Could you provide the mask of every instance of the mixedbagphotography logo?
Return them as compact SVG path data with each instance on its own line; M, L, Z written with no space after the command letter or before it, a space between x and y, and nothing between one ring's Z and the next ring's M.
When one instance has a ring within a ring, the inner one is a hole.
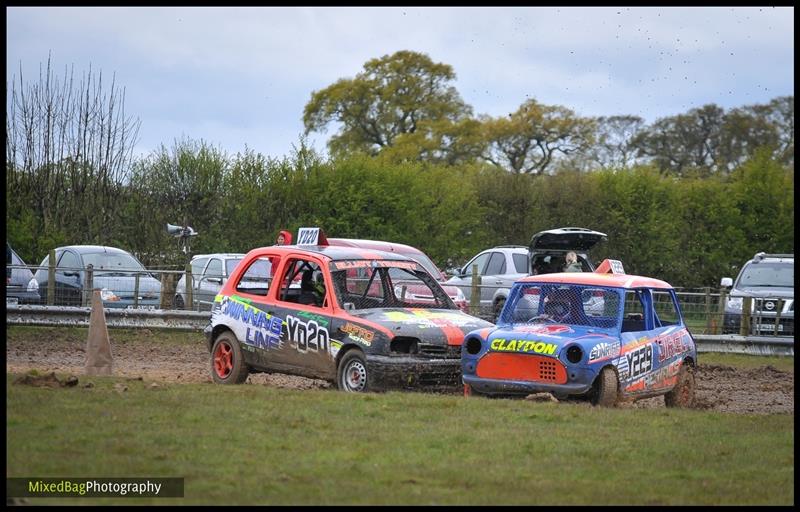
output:
M89 478L7 478L7 497L179 497L184 497L184 478Z

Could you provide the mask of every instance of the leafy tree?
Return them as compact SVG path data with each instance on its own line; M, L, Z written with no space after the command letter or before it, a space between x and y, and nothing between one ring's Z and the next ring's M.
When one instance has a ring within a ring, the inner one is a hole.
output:
M518 110L505 117L492 118L487 116L483 118L486 139L489 143L489 149L484 155L485 160L516 174L523 173L538 174L547 172L557 154L568 155L588 148L592 142L594 126L592 120L578 117L572 110L561 106L550 106L541 104L531 98L521 105Z
M450 83L456 78L450 65L433 62L427 55L410 51L399 51L393 54L370 60L364 66L364 70L351 79L341 79L322 90L313 92L311 99L304 109L303 120L307 134L313 131L321 131L333 122L341 124L339 132L331 137L328 145L332 155L356 151L374 155L382 149L393 145L399 135L416 133L421 123L445 120L455 122L471 115L471 108L465 104L456 90Z
M192 252L205 252L217 247L222 248L227 246L228 231L218 219L220 202L225 197L224 180L229 168L229 158L224 152L204 142L185 138L175 141L171 149L163 145L145 158L137 162L131 177L131 197L135 198L135 202L131 207L139 212L129 211L129 224L123 228L134 242L133 249L145 260L152 261L178 263L187 256L179 255L177 243L165 232L166 223L191 225L199 234L192 242ZM140 218L146 211L145 223Z
M385 156L391 161L417 161L452 166L456 166L474 162L484 153L488 145L483 136L483 131L481 123L474 119L466 118L455 122L445 119L433 121L420 121L415 132L398 135L393 145L382 150L381 154Z
M650 157L659 169L679 175L683 175L696 167L710 172L716 169L721 130L725 111L713 103L700 108L692 109L687 113L660 119L636 137L634 141L640 155Z
M591 157L600 168L624 168L636 163L636 148L631 143L644 127L645 123L641 117L632 115L615 115L617 116L599 117L596 121L597 131L595 137L595 143L591 152Z

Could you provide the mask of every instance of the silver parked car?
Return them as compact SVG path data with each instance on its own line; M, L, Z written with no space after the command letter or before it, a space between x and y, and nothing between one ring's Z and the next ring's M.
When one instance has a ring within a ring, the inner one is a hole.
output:
M215 298L233 271L246 254L242 253L215 253L195 255L191 260L192 280L192 310L211 310ZM248 281L268 282L271 275L271 266L269 261L264 260L259 262L248 274ZM176 285L175 297L173 306L177 309L185 309L188 302L188 297L185 273Z
M584 272L592 272L596 268L588 258L588 251L599 242L608 239L606 234L584 228L574 227L564 227L540 232L533 236L529 247L519 246L500 246L485 250L474 257L464 267L455 270L447 284L458 286L469 300L471 296L472 271L473 265L477 265L481 288L480 304L482 311L491 308L495 319L501 310L515 281L531 274L544 274L564 271L566 254L571 251L577 254L579 264Z
M752 298L751 305L752 322L751 331L756 334L772 334L776 332L776 320L778 335L794 335L794 309L793 305L794 285L794 254L768 254L761 252L744 264L735 282L729 277L722 278L720 286L731 287L729 296L725 304L723 333L739 334L740 329L744 298L748 297Z
M474 257L463 267L452 272L453 276L446 283L460 288L468 301L472 295L472 285L473 267L477 265L477 272L480 277L480 305L482 310L492 307L495 318L502 308L508 295L510 289L515 281L530 274L528 249L523 246L498 246L481 252Z
M88 280L87 267L92 265L91 288L99 289L104 308L125 308L156 309L160 307L161 282L151 275L138 259L128 252L114 247L87 245L73 245L55 248L55 268L54 305L81 306L85 298L90 291L85 289ZM43 304L47 302L48 290L49 255L44 258L29 284L28 289L36 289Z

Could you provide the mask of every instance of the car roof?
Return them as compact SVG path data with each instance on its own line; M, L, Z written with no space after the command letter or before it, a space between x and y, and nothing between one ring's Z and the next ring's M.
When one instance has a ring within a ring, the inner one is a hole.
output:
M356 247L367 249L373 249L388 252L395 252L401 254L424 254L421 250L409 245L393 242L359 239L333 238L327 238L328 243L333 246Z
M667 282L658 279L635 275L589 272L563 272L529 276L521 279L516 282L558 283L594 286L613 287L629 289L646 287L644 288L673 289Z
M762 261L779 262L794 263L794 254L773 254L760 252L755 254L755 256L748 262L754 263L758 263Z
M524 246L514 245L502 245L496 246L481 251L481 253L489 251L500 251L507 250L513 253L528 253L528 248Z
M192 262L196 259L203 258L221 258L225 259L234 258L243 258L245 255L245 253L212 253L208 254L197 254L192 257Z
M326 258L331 261L373 259L393 260L402 261L413 261L418 264L415 260L401 254L377 250L352 247L321 245L283 245L279 246L271 246L259 248L252 251L273 250L279 254L298 253L309 253Z
M97 245L72 245L68 246L64 246L55 248L58 251L70 249L82 254L91 253L100 253L102 252L123 254L130 254L128 251L114 247Z

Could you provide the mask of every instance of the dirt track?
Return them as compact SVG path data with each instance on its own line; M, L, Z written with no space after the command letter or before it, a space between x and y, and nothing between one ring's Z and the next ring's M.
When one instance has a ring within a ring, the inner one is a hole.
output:
M794 414L794 374L768 366L746 369L702 364L702 355L696 376L698 408L723 412L769 414ZM141 338L125 343L115 342L111 332L115 376L138 377L151 381L188 382L210 382L210 357L200 335L197 343L163 344L156 335L145 330ZM55 330L45 330L42 335L45 339L12 336L6 339L7 373L23 373L33 369L43 372L71 373L82 377L85 360L85 338L70 334L62 334ZM278 374L255 374L248 378L248 383L296 389L323 389L332 387L328 382ZM663 397L641 400L627 407L640 408L664 407Z

